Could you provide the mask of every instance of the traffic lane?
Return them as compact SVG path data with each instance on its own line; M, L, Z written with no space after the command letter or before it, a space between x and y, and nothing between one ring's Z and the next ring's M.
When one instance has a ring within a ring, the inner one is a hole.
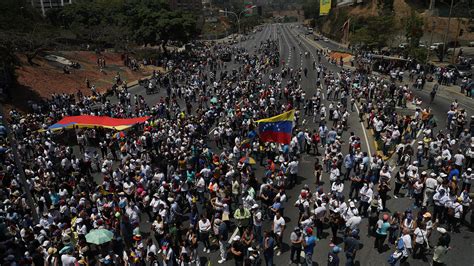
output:
M285 58L287 58L286 63L285 65L290 68L295 69L297 63L295 53L296 55L296 50L292 48L292 45L290 45L290 39L289 41L285 33L284 29L281 25L277 25L281 28L280 29L282 41L282 45L287 48L283 50L287 52L287 53L284 54Z
M290 195L294 201L290 202L292 205L297 198L300 190L304 184L308 184L313 192L316 188L314 184L313 167L315 157L311 155L303 154L300 161L301 165L299 174L302 182L298 189L291 191ZM324 238L318 242L313 260L319 264L322 265L326 263L326 254L331 250L329 232L328 228L325 228ZM330 184L328 181L328 174L324 172L323 177L324 185L322 186L325 192L330 192ZM284 235L284 239L288 241L292 228L298 224L292 220L289 222L288 231ZM300 214L296 207L289 205L292 212L288 213L288 208L285 209L289 217L296 217ZM362 257L373 256L373 250L368 249L366 250L361 250ZM361 265L370 265L369 260L362 260L357 259L361 262ZM384 257L376 260L375 263L380 264L384 264ZM365 243L369 243L369 239L361 235L361 240ZM347 143L343 146L343 151L347 153L348 147ZM367 222L365 220L361 227L365 227ZM345 190L346 198L348 195L348 189ZM345 182L345 186L349 186L349 182ZM325 104L329 104L327 100L324 100ZM346 131L343 135L347 135ZM333 69L334 71L339 69Z
M462 232L467 236L460 238L456 238L456 240L452 242L453 250L448 253L448 261L453 262L453 265L468 265L472 263L473 259L472 253L470 256L463 256L462 249L465 247L472 247L472 232ZM371 258L370 261L361 259L361 265L365 264L369 265L386 264L386 258L389 256L391 251L386 251L382 254L378 254L370 245L373 244L373 240L362 236L362 241L370 247L367 251L362 251L358 254L359 258ZM387 202L388 209L392 211L399 210L404 210L410 208L412 208L413 200L406 198L400 198L396 200L390 199ZM445 113L448 109L451 101L443 98L442 102L432 106L435 116L440 117L443 123L445 124ZM429 96L429 90L415 91L416 96L417 95L423 94L423 102L426 103ZM434 244L438 236L435 232L431 238L431 243ZM417 264L421 262L418 260L412 260L410 257L409 261L413 264ZM365 227L368 221L364 220L361 226ZM445 110L438 111L443 108ZM442 106L440 109L438 105ZM446 128L442 126L439 128Z
M375 144L374 140L370 133L365 129L365 124L360 122L359 115L359 111L357 107L353 112L349 109L350 115L348 121L349 128L348 132L354 132L355 135L360 137L362 142L366 144L361 147L364 149L370 154L372 154L376 151ZM338 73L342 70L339 66L328 62L324 56L321 59L321 64L328 68L328 69L334 73ZM306 38L302 36L300 38L310 52L316 54L319 49L309 42ZM323 90L324 93L327 90Z
M299 28L301 29L295 29L296 34L300 36L300 37L309 38L314 41L319 45L324 47L332 51L347 51L347 48L327 38L327 41L321 40L317 40L314 38L318 37L321 38L326 38L322 35L308 34L304 31L304 29Z
M281 256L276 256L275 259L283 263L289 261L290 255L288 242L291 231L290 228L294 228L298 223L297 218L299 214L298 210L293 205L294 201L296 201L300 191L303 187L303 183L307 183L312 182L311 176L313 171L309 170L302 170L303 175L300 175L298 185L294 188L287 191L288 197L288 202L283 203L283 207L285 208L285 218L287 222L287 230L285 230L283 237L284 244ZM302 156L300 160L300 169L310 169L314 160L313 156ZM264 167L255 167L256 176L260 177L264 175ZM218 251L211 254L207 254L211 261L215 261L219 259ZM272 222L271 220L265 220L263 228L265 230L271 230ZM232 265L234 261L229 260L222 265ZM277 263L278 266L282 263Z
M343 133L342 138L345 142L342 149L346 153L349 149L349 144L347 140L348 138L349 132L354 132L355 135L361 138L362 145L362 149L366 149L369 154L375 151L374 143L372 138L370 136L365 130L364 125L361 125L357 114L355 111L350 113L348 121L348 131ZM303 78L302 83L308 96L306 97L310 97L314 94L315 88L313 80L316 80L316 71L312 70L312 60L306 60L304 67L308 68L309 78ZM321 63L335 73L337 73L341 70L336 66L327 62L324 58ZM311 50L312 46L306 45L303 38L301 45L305 51L309 51L312 55L310 57L317 54L317 50L312 49ZM340 100L329 100L325 98L322 102L325 106L329 106L330 102L336 103ZM311 121L310 125L317 129L319 126L312 123ZM329 127L333 126L329 121L328 126ZM321 92L325 93L324 88Z
M367 230L362 230L361 236L361 240L364 246L359 252L358 259L361 265L376 265L385 264L386 259L390 252L384 252L388 254L380 254L372 248L371 249L374 240L368 237L367 236ZM398 204L392 204L393 202L387 203L388 207L393 209L404 208L410 206L411 202L409 201L404 204L396 203ZM321 250L323 254L327 254L329 251L329 242L325 240L320 241L322 249ZM336 66L331 64L324 60L323 64L333 71L337 73L340 69ZM364 219L360 227L365 229L368 223L366 219ZM353 125L358 122L357 116L353 122L354 119L350 119L350 125ZM321 261L320 258L316 258L316 262L325 263L325 257L323 256ZM364 130L359 122L359 128L358 132ZM350 186L350 182L345 182L346 188ZM329 191L329 186L324 186L325 191ZM348 189L345 190L345 196L348 197ZM327 175L323 175L323 177L327 177ZM312 174L310 173L303 173L304 174ZM357 134L361 136L360 134L356 133ZM319 253L319 249L317 253Z

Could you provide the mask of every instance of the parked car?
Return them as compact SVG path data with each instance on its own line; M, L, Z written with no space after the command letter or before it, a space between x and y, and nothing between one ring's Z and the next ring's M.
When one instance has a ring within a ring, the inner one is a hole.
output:
M399 43L399 48L404 49L408 47L410 45L407 43L401 43L400 45Z
M472 77L472 75L471 66L466 64L460 65L462 64L457 64L459 65L449 65L448 64L447 69L453 70L456 76L462 78L466 77L468 78Z
M439 48L437 47L443 46L444 43L440 42L434 42L436 43L432 43L432 45L428 48L431 50L436 50Z

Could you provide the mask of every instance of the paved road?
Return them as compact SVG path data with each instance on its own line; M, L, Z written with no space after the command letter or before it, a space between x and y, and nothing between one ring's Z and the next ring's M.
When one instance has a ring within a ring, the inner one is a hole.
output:
M307 97L311 97L315 91L316 75L312 69L312 62L317 59L316 51L325 46L325 42L316 43L303 35L297 36L299 34L296 29L288 24L273 24L265 26L263 30L254 34L252 38L236 45L247 48L251 53L255 52L255 47L262 41L269 39L278 40L281 57L291 68L308 68L308 78L303 77L301 83L306 93ZM285 205L285 215L287 222L287 228L283 237L284 243L288 244L290 232L297 225L298 209L292 206L296 200L300 190L304 184L309 184L310 188L314 191L313 166L316 156L308 155L303 155L300 162L299 181L297 186L288 192L289 200ZM452 235L452 243L453 249L448 253L449 265L473 265L474 259L472 252L465 252L473 249L472 233L463 230L461 234ZM367 237L367 221L365 218L361 226L361 241L363 245L356 258L359 265L387 265L386 261L391 251L386 251L380 254L372 248L374 240ZM374 152L372 137L358 121L357 113L353 112L349 120L350 131L352 131L363 140L362 148L365 151ZM325 229L325 237L317 243L313 259L317 265L326 265L327 257L329 250L329 229ZM452 98L440 95L431 106L438 119L440 127L445 127L444 118ZM413 203L408 199L388 200L388 209L402 211L410 207ZM274 258L276 265L283 265L289 263L289 246L285 245L282 255ZM151 104L156 103L165 92L146 96L146 100ZM217 264L218 252L201 255L210 259L213 265ZM321 62L332 71L340 71L338 67L329 63L323 58ZM130 89L131 93L145 95L143 88L137 86ZM415 92L427 103L429 91ZM309 118L305 127L311 130L317 127ZM427 265L429 264L418 260L408 260L413 265ZM228 63L228 70L237 67L235 62ZM324 186L324 191L329 191L329 181ZM344 254L340 254L341 264L345 262ZM433 243L438 236L435 232L431 238ZM261 169L256 169L257 177L263 173ZM300 56L307 51L310 53L310 57ZM222 265L232 265L234 261L228 261ZM144 223L143 230L147 231L149 226ZM265 222L266 229L270 228L270 222ZM347 139L348 133L344 132L343 139ZM324 174L323 180L327 180L328 176ZM347 144L342 151L347 152ZM474 105L466 103L471 109ZM329 101L325 101L325 106L329 105ZM345 187L350 187L348 182Z

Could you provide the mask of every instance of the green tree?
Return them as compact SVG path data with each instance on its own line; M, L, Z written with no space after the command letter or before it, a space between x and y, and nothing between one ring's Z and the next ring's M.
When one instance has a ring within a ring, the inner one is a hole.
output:
M23 0L3 0L0 6L0 11L2 15L0 17L0 47L4 50L9 49L16 52L21 52L26 54L29 63L33 65L33 60L42 50L50 48L54 45L55 41L60 34L59 30L48 23L37 10L32 7L29 1ZM5 58L13 58L9 56Z
M72 4L65 7L57 14L54 12L48 13L48 17L54 25L60 25L65 27L74 33L78 39L101 46L108 46L121 47L131 31L126 22L128 16L127 11L131 4L127 3L123 0L104 1L102 0L84 0L77 1Z
M305 0L304 4L303 5L304 17L307 19L315 19L319 17L319 11L320 5L319 0Z
M410 15L406 22L405 35L407 39L411 48L417 48L419 45L420 40L423 35L423 27L424 23L422 19L416 12L417 11L412 10Z
M373 49L380 49L387 45L388 42L395 32L397 30L394 26L394 16L374 16L366 19L366 21L362 24L367 26L357 28L353 33L350 40L352 44L359 44L367 47ZM361 23L359 21L359 26Z
M144 5L136 7L134 14L136 15L129 18L129 22L130 26L133 30L133 38L137 43L145 46L161 44L165 52L166 51L165 46L170 41L178 41L182 43L186 42L196 35L196 18L191 14L175 11L170 11L166 9L161 9L157 11Z

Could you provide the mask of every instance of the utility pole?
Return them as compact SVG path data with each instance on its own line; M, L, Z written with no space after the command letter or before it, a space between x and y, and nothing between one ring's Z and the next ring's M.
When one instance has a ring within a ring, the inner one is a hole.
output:
M433 10L435 7L435 0L430 0L429 10L432 11L433 11Z
M435 27L436 23L434 19L432 22L432 27L430 37L430 42L428 48L427 54L426 63L428 63L430 56L431 48L433 40L433 34Z
M458 17L457 21L458 19L458 24L457 28L455 41L454 43L453 54L451 62L453 64L457 63L456 62L456 47L457 45L460 32L460 20Z
M3 107L4 106L0 105L0 114L2 115L1 119L7 133L7 137L11 148L11 152L13 153L15 164L16 169L19 176L19 179L21 186L25 193L27 202L30 207L32 217L35 223L39 222L38 214L36 209L36 205L32 197L30 190L26 181L26 178L22 163L19 154L17 145L17 141L10 129L9 125L5 118Z

